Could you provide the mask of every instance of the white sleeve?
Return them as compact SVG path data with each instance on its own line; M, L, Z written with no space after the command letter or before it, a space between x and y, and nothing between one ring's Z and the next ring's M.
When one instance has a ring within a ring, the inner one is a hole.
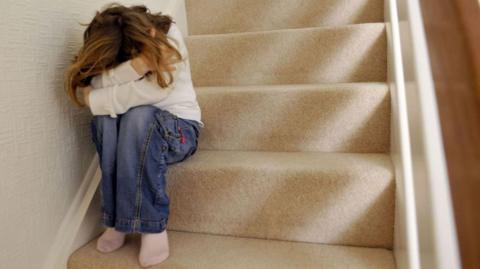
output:
M91 84L93 88L101 88L108 87L112 86L116 84L120 84L140 79L142 76L138 74L131 64L131 60L126 60L128 61L123 62L114 68L109 69L96 76L92 78Z
M93 89L89 95L89 108L93 115L109 115L114 118L116 118L118 114L123 114L131 108L136 106L157 103L166 98L175 86L175 81L166 88L162 88L157 84L155 75L153 75L149 78L145 77L140 80L130 81L119 85L115 85L108 87Z
M171 42L180 53L184 59L188 58L188 52L182 33L176 24L177 23L172 23L168 32L167 36L171 37L176 40L179 44L175 43L175 41Z

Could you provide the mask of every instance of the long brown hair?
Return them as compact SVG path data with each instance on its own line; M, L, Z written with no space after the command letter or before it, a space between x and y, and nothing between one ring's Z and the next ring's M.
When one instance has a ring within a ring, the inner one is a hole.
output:
M143 5L126 7L117 3L108 4L101 12L97 11L95 16L89 24L83 24L87 27L83 35L83 45L65 72L65 88L68 95L74 103L80 107L86 106L77 97L77 87L84 87L89 85L93 77L126 61L142 54L146 57L152 70L149 75L156 75L157 81L160 87L167 88L173 81L172 70L166 67L183 60L181 54L168 40L173 40L178 47L178 41L166 35L172 23L175 23L170 16L159 13L151 13L149 9ZM155 29L155 36L151 35L151 28ZM168 82L163 74L168 75Z

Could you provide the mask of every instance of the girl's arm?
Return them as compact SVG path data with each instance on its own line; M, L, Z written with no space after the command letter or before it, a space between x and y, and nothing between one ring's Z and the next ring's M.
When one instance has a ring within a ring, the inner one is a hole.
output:
M175 88L175 82L178 80L179 72L186 72L186 67L188 59L188 52L182 34L174 22L172 23L168 35L179 42L173 44L178 50L185 60L176 64L173 73L174 79L172 84L168 88L161 89L156 82L156 76L153 75L149 78L145 77L139 80L129 80L135 76L132 71L131 67L136 65L130 65L116 66L125 72L120 73L113 71L113 74L116 74L110 82L114 80L119 81L128 81L122 84L115 84L95 89L87 93L85 97L93 115L109 115L116 118L116 115L124 113L130 108L135 106L156 103L167 97L171 90ZM105 77L107 82L109 77L107 74ZM121 77L120 74L125 74L125 77Z
M99 75L92 78L91 84L93 88L101 88L108 87L112 86L116 84L122 84L131 81L137 80L143 77L149 70L147 65L141 56L131 59L124 62L113 68L103 72Z
M114 68L107 70L96 76L92 78L91 84L93 88L99 88L108 87L112 86L116 84L122 84L131 81L137 80L143 77L146 73L150 71L150 68L147 63L149 61L141 55L130 60L125 61ZM188 53L183 36L176 24L172 22L169 32L166 34L170 37L172 37L179 42L173 44L184 58L188 57Z
M136 106L157 103L166 98L175 86L175 81L166 88L160 88L157 83L155 75L153 75L149 78L145 77L139 80L130 81L119 85L115 84L113 86L95 89L92 90L87 93L85 98L90 109L93 115L109 115L114 118L119 114L123 114L131 108Z

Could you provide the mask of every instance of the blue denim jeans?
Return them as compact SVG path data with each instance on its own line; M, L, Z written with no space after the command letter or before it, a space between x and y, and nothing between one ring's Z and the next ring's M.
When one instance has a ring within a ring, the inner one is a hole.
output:
M151 105L144 105L131 108L125 113L113 118L108 115L95 115L91 122L92 139L98 152L102 176L100 188L101 198L102 223L108 227L115 227L116 230L128 233L136 232L145 233L159 233L166 229L169 213L169 198L166 193L166 173L168 165L183 161L196 152L200 128L197 121L180 118L169 112Z

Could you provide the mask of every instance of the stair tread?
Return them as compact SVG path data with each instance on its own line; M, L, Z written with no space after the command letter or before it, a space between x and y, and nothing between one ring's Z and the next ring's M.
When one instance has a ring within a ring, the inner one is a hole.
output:
M193 83L197 86L293 84L311 83L382 82L386 82L386 39L384 23L369 23L364 24L330 27L316 27L265 31L261 32L236 33L203 35L192 35L185 38L188 49Z
M253 36L275 34L282 34L318 31L332 31L344 29L368 28L371 27L384 27L386 22L368 22L364 23L361 23L342 25L311 26L302 27L296 28L291 28L273 29L263 30L248 32L241 32L219 33L190 34L184 38L188 39L214 38L224 38L233 37L231 38L246 36Z
M213 85L205 86L199 86L195 87L197 94L201 94L205 92L212 93L225 91L234 92L243 92L263 90L279 91L282 90L294 90L298 89L307 90L340 90L344 88L349 89L358 89L371 88L388 90L389 86L387 82L349 82L345 83L307 83L291 84L287 84L261 85L263 84L255 85L221 85L217 86Z
M392 168L389 154L383 153L341 153L319 152L291 152L269 151L252 151L230 150L199 150L187 161L173 166L192 169L205 170L218 169L224 167L251 167L257 169L273 169L277 170L296 169L321 170L350 171L363 168L368 168L372 170L372 175L374 169L378 169L391 172Z
M182 232L168 231L170 250L170 257L161 264L151 267L157 269L163 268L176 269L219 269L229 268L236 269L273 268L277 269L298 268L323 268L382 269L395 268L393 255L392 251L385 249L338 246L271 240L254 239ZM68 264L68 269L130 269L141 268L137 261L140 239L139 234L129 234L123 247L113 253L105 254L98 252L95 248L96 238L74 252L70 257Z

